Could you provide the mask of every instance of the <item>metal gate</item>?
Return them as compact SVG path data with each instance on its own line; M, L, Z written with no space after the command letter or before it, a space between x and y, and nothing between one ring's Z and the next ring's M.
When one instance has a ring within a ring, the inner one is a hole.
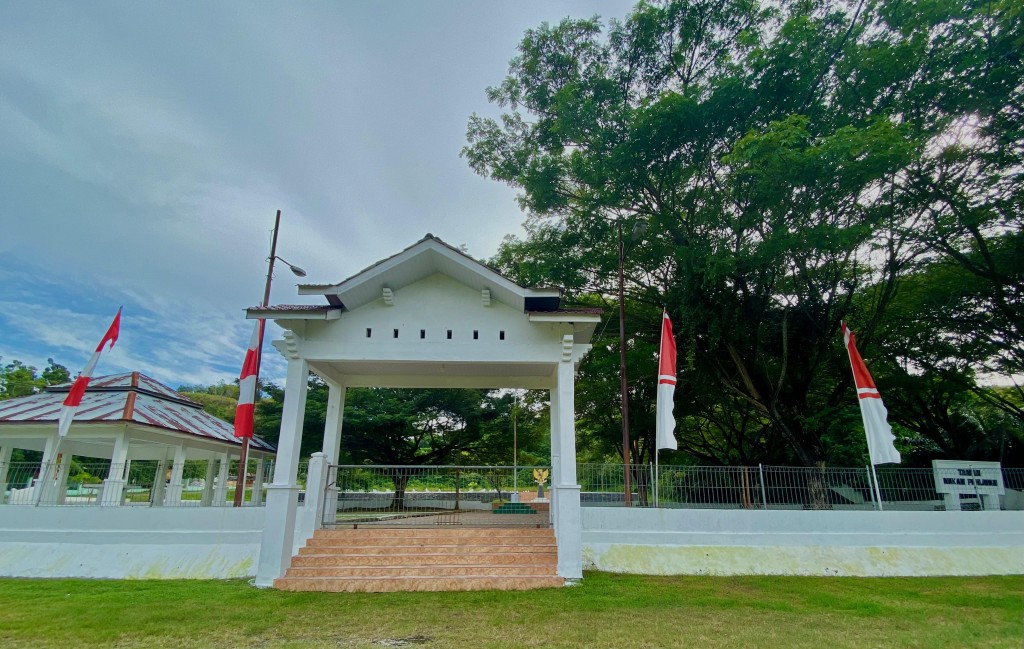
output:
M423 527L457 525L477 527L516 526L550 527L550 517L547 487L548 467L496 466L430 466L330 465L328 470L323 521L324 527Z

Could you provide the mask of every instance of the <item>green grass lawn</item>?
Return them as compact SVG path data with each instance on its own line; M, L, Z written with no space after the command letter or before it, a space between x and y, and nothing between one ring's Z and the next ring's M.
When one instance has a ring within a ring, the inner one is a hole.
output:
M226 648L371 647L402 646L435 648L520 647L593 647L604 648L677 647L787 647L863 649L885 647L1020 649L1024 644L1024 577L936 578L657 577L588 573L582 584L571 588L518 592L343 594L291 593L254 589L242 581L148 581L0 580L0 647L83 649L91 647L144 648Z

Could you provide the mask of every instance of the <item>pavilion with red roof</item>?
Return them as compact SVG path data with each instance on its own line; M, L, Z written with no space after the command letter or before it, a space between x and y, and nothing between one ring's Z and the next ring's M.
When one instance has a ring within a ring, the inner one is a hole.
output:
M71 383L49 387L36 394L0 402L0 504L20 502L45 505L69 504L67 484L72 462L97 468L103 484L79 501L105 505L120 505L126 502L126 486L138 477L140 466L152 468L154 473L142 480L152 487L147 501L154 506L183 504L185 462L206 462L200 505L225 504L230 462L238 457L241 447L231 424L204 411L201 405L138 371L94 378L89 385L66 438L58 438L57 421ZM260 504L267 461L275 456L274 446L255 436L250 446L249 458L257 464L251 504ZM11 463L14 449L43 452L42 460L31 467Z

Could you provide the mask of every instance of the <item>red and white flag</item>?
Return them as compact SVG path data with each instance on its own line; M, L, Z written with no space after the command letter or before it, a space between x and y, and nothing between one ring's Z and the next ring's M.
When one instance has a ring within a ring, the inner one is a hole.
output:
M887 412L880 395L866 366L856 347L854 336L844 322L842 328L844 343L848 352L854 376L864 426L867 439L869 454L872 465L884 463L901 463L901 455L894 445L894 436L887 420Z
M674 404L674 392L676 384L676 346L672 331L671 322L666 312L663 311L661 338L659 357L659 371L657 391L656 420L656 449L668 448L674 450L678 448L677 441L674 435L676 423L673 412Z
M66 436L76 412L79 406L100 356L108 342L110 350L118 338L120 326L121 307L118 312L88 363L74 382L63 404L59 418L58 432L61 437Z
M256 320L253 331L245 356L240 376L239 383L240 392L237 404L234 425L234 435L239 438L251 438L253 434L254 407L259 361L262 320Z

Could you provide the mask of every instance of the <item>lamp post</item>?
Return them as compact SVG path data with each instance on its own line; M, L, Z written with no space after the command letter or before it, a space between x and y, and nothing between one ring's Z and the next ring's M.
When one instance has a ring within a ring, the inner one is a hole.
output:
M620 367L620 388L622 431L622 448L624 472L624 505L630 508L632 504L629 419L628 408L628 381L626 357L625 313L624 298L624 246L622 220L617 221L618 249L618 285L619 319ZM647 223L642 218L634 225L631 236L634 240L646 230Z
M298 277L305 277L307 273L303 269L288 262L276 254L276 250L281 214L281 210L277 210L273 232L271 251L268 260L269 264L266 279L264 295L261 306L266 308L269 304L275 261L279 260L289 267L290 271ZM244 438L240 455L238 480L240 487L236 485L234 501L234 507L241 507L244 498L248 453L251 437ZM260 317L259 324L256 370L255 374L256 380L256 390L258 391L258 381L262 356L262 350L266 319Z

